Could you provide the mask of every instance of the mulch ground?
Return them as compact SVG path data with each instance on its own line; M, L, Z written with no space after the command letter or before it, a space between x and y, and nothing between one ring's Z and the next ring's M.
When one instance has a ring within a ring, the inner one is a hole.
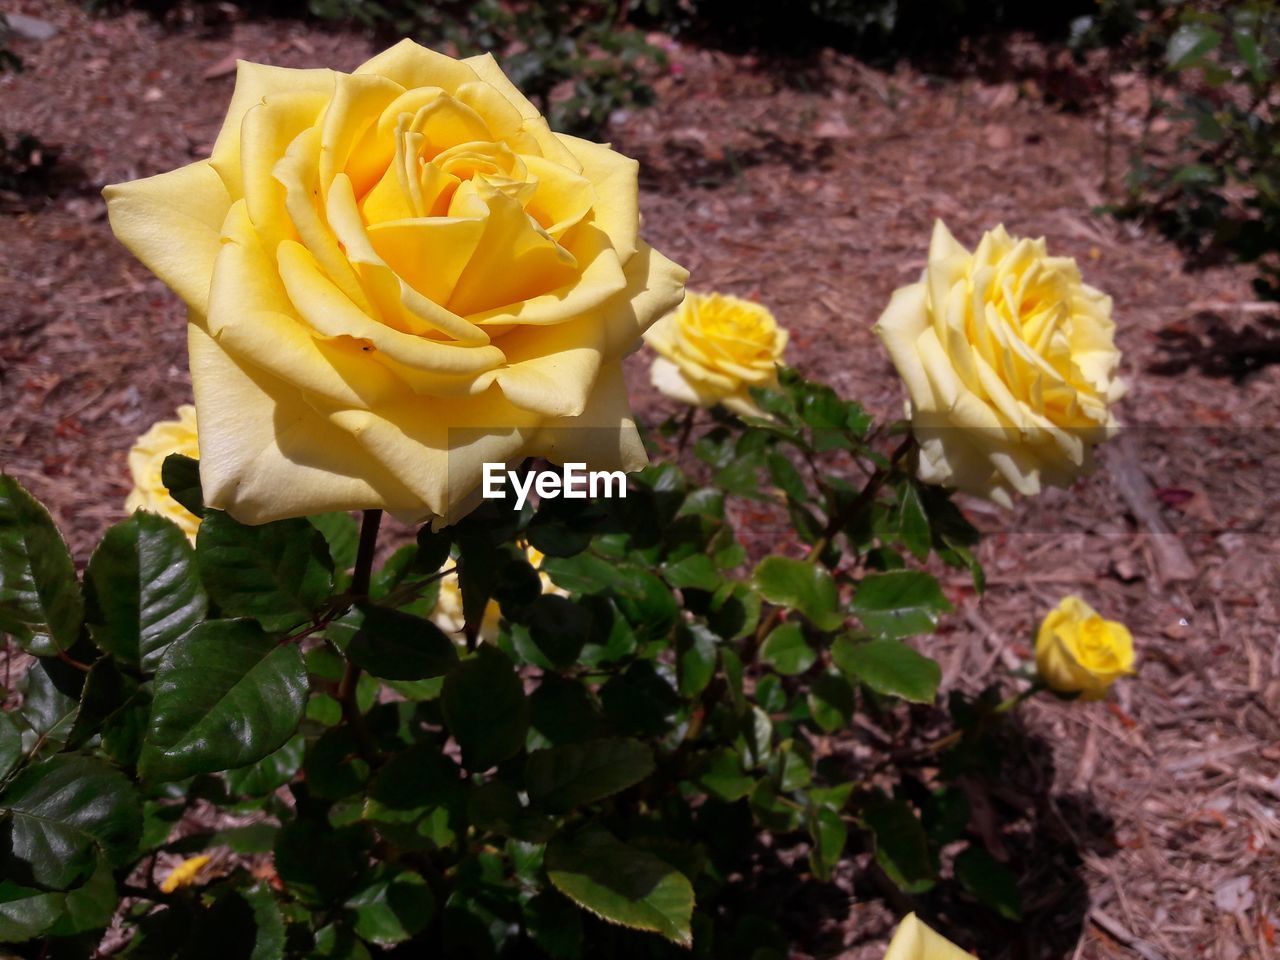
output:
M1160 239L1090 212L1104 201L1104 123L1095 110L1072 114L1048 108L1033 83L934 78L910 67L882 73L832 54L784 65L673 45L657 108L615 119L615 145L642 161L646 237L692 270L691 286L759 297L793 333L788 362L887 415L901 410L901 387L870 328L893 288L919 275L933 219L943 217L964 243L998 221L1079 260L1090 282L1112 294L1130 389L1120 415L1134 429L1103 453L1100 470L1070 491L1053 491L1008 513L966 504L983 531L989 590L978 598L958 575L946 582L958 611L926 647L943 664L945 683L974 691L1025 663L1036 620L1066 592L1080 592L1105 614L1132 626L1141 656L1140 671L1104 704L1030 703L1014 736L1026 759L1000 788L971 796L990 845L1025 876L1026 925L997 927L960 908L944 916L949 932L988 958L1273 958L1280 915L1280 477L1280 369L1257 366L1270 308L1253 302L1247 271L1235 267L1188 273L1178 252ZM52 39L16 42L28 70L0 76L0 133L34 132L59 158L36 189L0 195L0 464L49 505L82 564L105 527L119 519L128 485L124 454L134 437L190 397L182 312L176 300L112 239L99 195L102 184L159 172L207 155L231 91L235 57L293 66L355 67L372 49L366 38L291 21L188 16L163 24L136 13L95 20L71 3L17 1L5 7L56 24ZM853 856L833 886L775 879L778 909L808 957L879 958L893 919L882 895L854 883L861 860ZM1136 86L1123 84L1114 126L1118 152L1137 137L1143 106ZM654 421L672 411L648 386L643 354L629 368L639 414ZM880 733L858 727L831 748L857 754Z

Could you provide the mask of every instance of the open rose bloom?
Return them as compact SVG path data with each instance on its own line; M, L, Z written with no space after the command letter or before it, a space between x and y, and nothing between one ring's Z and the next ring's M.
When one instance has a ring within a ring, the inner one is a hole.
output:
M201 478L206 502L250 523L339 509L386 508L407 521L455 517L474 501L484 461L512 463L531 455L585 463L592 469L638 469L646 460L630 415L619 363L649 325L680 303L686 272L638 240L637 164L604 146L554 133L487 55L459 61L404 41L348 74L241 63L232 103L210 158L159 176L106 188L112 228L124 243L189 306L190 363L200 424Z
M193 543L201 520L172 498L162 479L163 462L168 456L175 453L194 458L198 458L198 441L196 411L192 405L184 404L177 409L178 419L158 421L136 440L128 454L128 465L134 485L125 502L125 510L131 513L140 509L165 517L176 523Z

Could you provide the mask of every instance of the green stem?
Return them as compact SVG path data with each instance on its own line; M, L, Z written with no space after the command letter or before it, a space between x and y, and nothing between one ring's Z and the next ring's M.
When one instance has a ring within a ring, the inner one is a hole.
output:
M348 658L338 689L338 696L344 718L355 734L361 755L371 765L376 766L377 750L360 710L357 697L360 667ZM382 510L364 510L351 591L353 604L358 605L368 599L373 563L382 515Z

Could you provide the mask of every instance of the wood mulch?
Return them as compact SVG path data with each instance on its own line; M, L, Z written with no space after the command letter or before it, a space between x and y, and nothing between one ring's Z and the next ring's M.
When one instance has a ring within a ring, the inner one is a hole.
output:
M760 297L793 332L788 361L887 416L901 410L902 388L870 328L893 288L919 276L933 219L942 216L964 243L1001 221L1014 233L1046 236L1052 250L1078 258L1088 281L1112 294L1130 389L1120 414L1134 428L1102 453L1100 470L1071 491L1053 491L1008 513L966 504L988 536L981 550L991 585L980 598L956 575L946 582L958 611L924 647L943 664L945 683L974 691L1026 663L1037 618L1070 591L1134 630L1141 667L1104 705L1035 700L1023 710L1012 744L1026 756L1000 787L970 797L988 843L1025 877L1026 925L998 925L959 905L940 904L939 926L984 957L1273 959L1280 916L1280 475L1280 369L1252 364L1272 309L1254 302L1246 269L1224 267L1189 273L1176 249L1156 237L1090 212L1104 201L1104 124L1097 111L1054 111L1028 82L935 77L906 66L884 73L832 54L784 65L664 43L671 45L672 71L658 80L659 107L615 120L614 144L642 161L646 237L692 270L691 287ZM372 49L366 38L295 21L181 14L166 25L137 13L92 20L74 3L16 0L5 7L56 24L52 39L16 41L28 70L0 76L0 133L33 132L60 156L49 177L27 193L0 195L0 464L48 504L82 564L104 528L120 518L128 483L123 454L135 436L189 398L183 314L175 299L112 239L98 192L105 183L159 172L207 155L230 93L236 56L290 66L355 67ZM777 889L779 915L796 931L804 957L879 958L893 918L880 892L855 886L855 856L833 887L794 881ZM1116 150L1137 138L1143 108L1137 86L1120 77ZM637 410L656 421L672 409L648 387L643 353L629 362ZM832 748L857 752L874 732L857 728Z

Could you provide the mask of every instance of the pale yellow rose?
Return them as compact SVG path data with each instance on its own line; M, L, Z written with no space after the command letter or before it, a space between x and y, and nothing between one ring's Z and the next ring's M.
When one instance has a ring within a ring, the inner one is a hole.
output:
M485 461L513 463L533 454L601 469L635 470L647 462L629 411L620 362L648 326L679 303L687 273L638 239L637 163L604 146L553 132L488 55L458 61L405 40L348 74L240 63L232 102L209 160L105 190L112 228L125 245L188 303L190 368L202 427L201 476L205 501L249 523L336 510L385 507L406 521L456 516L479 486Z
M139 437L129 452L127 460L134 486L125 502L125 510L131 513L139 509L165 517L177 524L193 543L200 520L172 497L162 481L163 461L171 454L181 454L195 459L199 458L196 409L189 404L180 406L177 411L178 419L159 421Z
M1044 618L1037 635L1035 652L1038 674L1052 690L1064 693L1079 693L1082 700L1098 700L1103 698L1111 684L1119 677L1134 674L1134 647L1130 631L1121 623L1104 619L1079 596L1069 595Z
M440 579L439 597L431 618L440 629L452 636L462 636L465 626L462 597L456 573L451 573ZM497 638L502 611L496 600L490 600L486 606L478 635L482 640L493 642ZM567 592L554 585L548 575L540 572L542 592L565 596ZM540 569L545 554L528 545L525 550L529 563L536 569ZM449 560L445 566L453 566L453 561Z
M1013 238L1001 226L985 234L973 254L959 244L940 221L935 226L926 270L920 282L896 290L875 327L908 389L913 432L920 446L919 478L1010 505L1012 492L1037 495L1045 484L1067 487L1092 466L1092 447L1116 429L1112 406L1125 391L1115 373L1121 357L1114 343L1111 299L1083 282L1074 259L1048 256L1044 241Z
M685 403L707 407L720 404L742 415L761 415L748 389L776 384L777 368L788 339L788 332L778 324L771 312L761 304L720 293L701 294L691 292L678 309L647 330L644 339L659 355L651 366L651 383L664 394Z
M907 915L899 925L885 955L883 960L972 960L973 955L963 950L937 933L921 921L913 913Z

